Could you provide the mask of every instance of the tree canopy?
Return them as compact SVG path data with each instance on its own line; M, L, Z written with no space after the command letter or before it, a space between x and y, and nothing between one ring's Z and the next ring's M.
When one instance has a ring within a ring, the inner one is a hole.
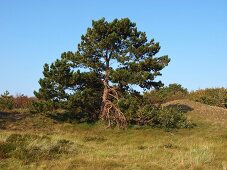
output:
M103 18L96 21L92 21L92 25L85 34L81 36L81 41L76 52L66 52L61 55L61 59L57 59L52 65L45 64L43 73L44 77L39 80L40 88L35 94L39 99L49 100L59 102L59 101L71 103L70 108L80 108L81 115L89 112L94 117L103 119L107 121L109 126L114 123L121 127L127 126L127 120L118 105L118 100L128 94L134 94L138 93L138 87L147 90L163 86L162 81L155 81L156 76L161 76L160 72L170 61L167 55L158 57L155 56L161 48L158 42L155 42L154 39L148 40L145 32L138 31L135 23L131 22L129 18L118 19L108 22Z

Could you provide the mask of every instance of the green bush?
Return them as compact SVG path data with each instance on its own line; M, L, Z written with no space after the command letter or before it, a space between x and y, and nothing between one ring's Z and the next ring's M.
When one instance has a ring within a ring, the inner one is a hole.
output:
M0 97L0 110L9 110L13 109L14 106L13 101L13 96L10 95L8 91L5 91Z
M227 89L223 88L208 88L206 89L194 91L189 94L189 99L193 100L194 101L209 105L216 106L220 107L227 108Z
M167 108L161 109L159 110L158 119L157 123L158 122L157 126L160 127L167 129L176 128L190 128L194 126L190 121L188 121L186 116L185 113L184 113L178 109L169 107L165 107Z
M135 116L131 119L131 123L133 124L140 125L149 125L147 126L162 128L166 129L183 128L187 128L195 126L190 122L187 119L186 115L179 109L170 107L166 107L162 108L149 105L144 105L146 106L142 107L141 108Z
M175 100L183 99L187 97L188 93L187 89L182 87L180 84L175 84L175 83L173 84L169 84L169 86L163 87L157 90L153 90L144 94L144 97L149 104L159 106L163 103Z
M141 95L129 95L124 98L120 99L118 104L120 108L125 114L129 124L134 125L155 127L167 129L178 128L184 128L193 127L193 124L188 121L186 116L184 112L180 107L162 107L159 105L149 102L151 101Z

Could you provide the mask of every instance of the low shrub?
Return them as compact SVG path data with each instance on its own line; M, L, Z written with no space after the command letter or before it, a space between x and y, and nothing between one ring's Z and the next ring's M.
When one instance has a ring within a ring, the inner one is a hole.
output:
M2 95L1 93L0 100L0 110L4 110L2 111L6 110L10 110L13 109L14 106L13 101L13 96L10 95L8 91L5 91Z
M160 108L159 113L157 118L156 125L154 124L155 126L160 127L167 129L180 128L191 128L195 125L188 121L186 116L185 113L184 113L178 109L169 107L165 107L167 108L161 109Z
M29 97L22 94L18 94L14 97L13 98L13 102L14 108L19 109L26 109L30 107L33 102L37 101L38 100L34 97Z
M22 94L18 94L15 96L9 95L11 94L7 91L5 91L2 95L1 93L0 100L0 110L5 111L11 110L14 109L28 109L31 105L34 102L38 100L34 97L28 97Z
M169 84L169 86L163 87L157 90L153 90L144 94L144 97L148 103L152 105L156 105L160 106L163 103L175 100L183 99L187 97L188 93L187 89L182 87L180 84L173 83L175 84Z
M190 121L188 121L186 116L183 112L176 108L166 107L162 108L149 105L144 105L146 106L142 107L141 108L138 112L130 121L132 124L141 125L147 125L153 127L163 128L165 129L184 128L190 128L194 126Z
M124 98L120 99L118 104L123 113L125 113L127 119L129 124L134 125L145 126L143 125L154 127L162 128L166 129L179 128L187 128L195 126L191 123L191 122L187 120L187 116L185 114L185 110L182 110L181 107L161 107L161 103L157 105L157 103L151 103L147 98L140 95L135 96L133 95L129 95Z
M0 144L0 159L15 158L21 160L26 163L30 163L40 161L40 159L44 160L49 159L54 159L58 158L62 155L64 154L68 154L76 150L74 149L73 145L74 143L68 140L59 140L56 142L52 142L50 138L45 136L31 135L28 134L24 135L16 134L12 134L7 138L5 142L1 143ZM38 143L43 143L43 142L47 142L45 147L44 147Z

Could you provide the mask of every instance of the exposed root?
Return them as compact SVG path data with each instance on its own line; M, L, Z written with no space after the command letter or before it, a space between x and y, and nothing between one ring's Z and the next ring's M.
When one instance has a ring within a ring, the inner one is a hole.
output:
M109 99L107 100L106 100L102 109L102 114L101 118L107 121L108 123L107 128L111 127L111 125L115 124L120 128L126 128L127 126L127 120L126 118L119 108ZM118 101L119 100L117 91L113 88L110 88L109 86L109 97L111 97Z
M126 118L123 113L122 113L118 107L109 100L105 103L103 110L104 108L103 113L104 113L102 117L103 119L108 121L107 129L109 126L110 128L112 124L116 123L116 125L120 128L126 128L127 126L127 122Z

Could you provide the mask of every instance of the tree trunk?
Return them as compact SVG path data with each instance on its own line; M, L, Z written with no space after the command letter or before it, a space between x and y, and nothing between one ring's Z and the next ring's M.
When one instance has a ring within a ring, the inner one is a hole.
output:
M117 105L116 105L112 102L113 98L118 101L118 96L117 91L110 87L109 84L109 72L110 74L109 61L110 57L106 57L106 65L105 76L103 82L104 88L102 98L101 115L101 119L103 119L107 121L108 123L107 127L110 127L112 122L113 123L115 124L120 128L126 128L127 126L127 122L126 118L122 112L120 110Z
M101 118L104 118L105 120L106 109L106 107L105 109L109 96L109 81L108 83L109 79L109 62L106 58L106 67L105 76L103 81L104 87L102 98L101 114Z

